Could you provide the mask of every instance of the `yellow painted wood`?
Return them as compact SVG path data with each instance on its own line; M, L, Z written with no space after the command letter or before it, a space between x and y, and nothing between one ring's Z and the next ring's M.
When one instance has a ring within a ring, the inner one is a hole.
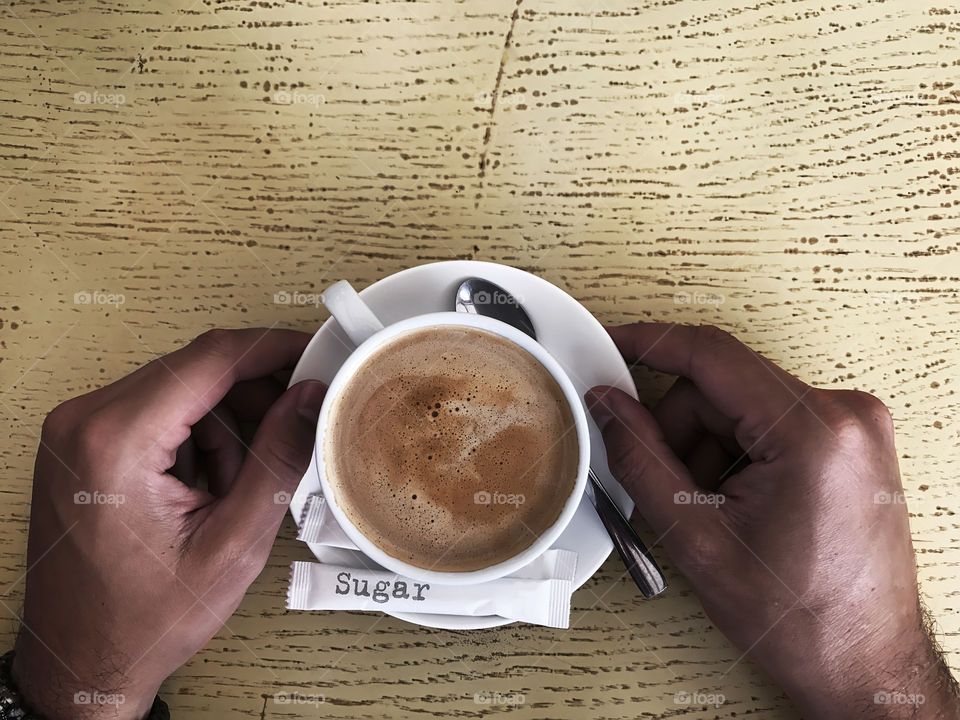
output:
M795 374L821 386L867 389L887 401L895 417L923 593L954 666L960 655L960 534L956 495L960 438L955 390L960 318L956 191L960 12L941 2L650 2L530 0L384 2L191 0L142 3L33 0L0 8L0 410L8 431L0 449L4 522L0 526L0 631L8 648L18 627L33 458L42 417L58 402L123 375L208 328L271 325L314 330L326 315L313 306L277 306L278 291L316 292L339 277L361 286L410 265L454 258L494 260L533 271L568 290L606 323L642 318L722 324ZM711 626L685 582L665 563L673 587L664 598L643 603L613 558L575 596L569 632L523 626L464 633L430 630L363 613L289 614L282 609L287 565L309 556L286 521L269 564L227 627L162 689L177 718L225 717L238 711L266 718L479 717L503 710L518 718L797 717L778 689ZM724 694L719 708L674 703L682 692ZM475 693L524 696L517 707L476 704ZM651 401L666 387L666 379L642 374L641 395ZM277 692L325 699L322 705L276 702ZM93 293L124 297L115 307Z

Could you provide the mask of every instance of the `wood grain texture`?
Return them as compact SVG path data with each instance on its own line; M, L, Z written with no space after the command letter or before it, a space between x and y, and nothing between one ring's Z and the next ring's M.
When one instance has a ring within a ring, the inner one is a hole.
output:
M641 318L722 324L789 370L820 386L867 389L885 400L894 414L923 592L953 666L960 665L960 524L956 515L960 408L955 392L960 320L957 188L960 12L943 2L760 2L492 0L484 3L188 0L145 3L7 2L0 11L0 406L8 431L0 449L4 521L0 529L3 648L11 644L18 625L33 458L42 417L58 402L121 376L211 327L274 325L314 330L326 315L313 306L277 306L276 291L316 292L339 277L361 286L410 265L459 257L499 261L532 271L568 290L606 323ZM227 627L162 689L178 719L245 713L260 718L480 717L501 712L523 718L797 717L778 689L711 626L688 587L667 562L672 591L654 602L642 602L613 558L577 594L569 632L519 626L465 633L430 630L363 613L287 613L282 610L287 565L309 556L286 521L270 562ZM720 707L676 705L677 692L723 693ZM517 707L476 704L481 692L524 695ZM642 375L641 395L652 400L665 388L665 378ZM276 693L324 696L323 705L275 702ZM124 297L115 305L81 301L96 292Z

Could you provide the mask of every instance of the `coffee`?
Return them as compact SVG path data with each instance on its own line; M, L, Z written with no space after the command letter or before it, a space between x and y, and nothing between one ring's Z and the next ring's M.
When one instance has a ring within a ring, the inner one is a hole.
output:
M547 369L526 350L488 331L463 326L446 325L400 334L371 355L346 385L330 412L322 453L336 502L359 531L389 555L415 566L437 571L471 571L494 565L523 551L558 518L575 484L579 458L578 438L571 410L562 389Z

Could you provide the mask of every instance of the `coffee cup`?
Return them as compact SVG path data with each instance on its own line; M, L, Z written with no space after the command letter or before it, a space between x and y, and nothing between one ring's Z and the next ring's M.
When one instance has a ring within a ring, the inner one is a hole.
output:
M549 549L572 519L584 492L589 466L590 440L586 416L579 394L559 363L537 341L513 327L492 318L467 313L435 312L407 318L385 326L346 281L340 281L323 292L321 300L354 348L332 380L319 415L315 451L321 486L335 520L358 549L384 568L406 578L426 583L465 585L493 580L518 570ZM523 487L532 493L531 504L512 515L496 505L496 497L523 497L506 491ZM494 372L468 371L475 351L496 365L503 356L502 378ZM432 383L458 389L446 399L428 395ZM428 549L435 536L453 538L431 558ZM431 351L428 363L417 354ZM378 386L382 374L391 376ZM437 469L442 455L447 464Z

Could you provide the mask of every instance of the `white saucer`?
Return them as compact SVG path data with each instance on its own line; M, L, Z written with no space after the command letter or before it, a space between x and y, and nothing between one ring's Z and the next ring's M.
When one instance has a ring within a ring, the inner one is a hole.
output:
M385 324L423 313L454 309L455 290L464 279L475 276L491 280L518 298L531 317L539 340L562 365L580 394L597 384L613 385L636 397L636 392L625 363L603 327L586 309L567 293L541 278L509 266L477 261L448 261L414 267L384 278L359 292L362 298ZM614 547L588 499L584 497L573 519L553 547L575 551L579 555L574 586L579 588L602 564ZM328 318L309 343L292 376L291 384L307 379L316 379L329 383L353 347L337 323ZM495 627L512 622L499 616L471 616L410 613L394 613L394 617L419 625L445 629L463 630ZM591 465L621 510L629 517L634 503L609 473L601 437L591 419ZM360 552L309 543L310 550L323 562L348 565L360 562L371 567L373 562ZM291 512L298 525L307 495L321 491L317 468L314 459L291 500Z

